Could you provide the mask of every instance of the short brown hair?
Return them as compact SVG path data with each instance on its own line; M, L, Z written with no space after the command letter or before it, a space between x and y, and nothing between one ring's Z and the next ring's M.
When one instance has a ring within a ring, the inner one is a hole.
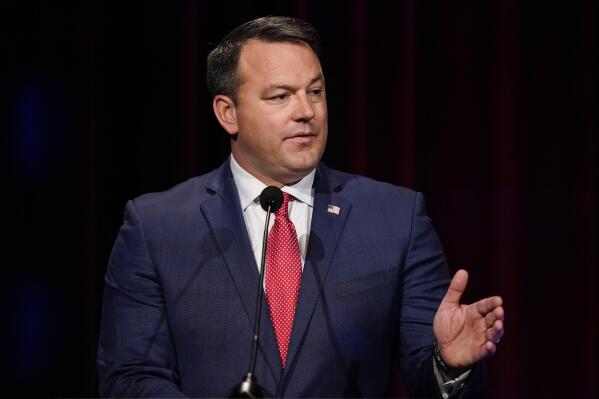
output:
M318 33L312 25L300 19L288 17L274 16L266 16L244 23L236 28L223 38L207 57L207 86L211 96L213 97L219 94L228 96L235 101L236 92L240 83L237 73L237 68L242 47L249 39L257 39L269 42L295 42L308 44L320 60L320 38Z

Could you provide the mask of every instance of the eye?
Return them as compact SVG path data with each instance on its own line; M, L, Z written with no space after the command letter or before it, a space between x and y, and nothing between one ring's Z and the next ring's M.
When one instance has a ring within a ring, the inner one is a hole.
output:
M322 94L324 90L323 88L314 88L309 90L309 94L314 97L320 97Z
M269 97L268 100L275 101L282 101L288 98L289 97L289 93L285 92L286 93L282 93Z

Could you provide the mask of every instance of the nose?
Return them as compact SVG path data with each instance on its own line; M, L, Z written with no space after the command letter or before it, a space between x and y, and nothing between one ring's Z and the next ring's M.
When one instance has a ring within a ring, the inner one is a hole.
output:
M308 122L314 118L315 114L314 105L306 93L297 93L295 97L296 97L295 106L293 114L293 120L299 122Z

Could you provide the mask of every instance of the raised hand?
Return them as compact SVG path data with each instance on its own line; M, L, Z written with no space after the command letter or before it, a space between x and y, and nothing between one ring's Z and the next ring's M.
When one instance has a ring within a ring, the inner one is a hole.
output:
M498 296L489 297L469 305L460 304L459 301L468 283L468 273L464 270L459 270L454 276L446 294L441 303L435 316L433 329L441 355L446 364L455 368L469 367L480 360L495 353L497 344L504 333L504 310L502 306L502 298Z

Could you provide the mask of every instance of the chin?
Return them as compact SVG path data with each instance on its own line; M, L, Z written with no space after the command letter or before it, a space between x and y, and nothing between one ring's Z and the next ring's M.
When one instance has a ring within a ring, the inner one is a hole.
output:
M320 151L316 151L312 150L313 151L308 151L299 154L290 162L298 166L298 168L307 169L311 169L315 167L318 163L322 155Z
M283 179L288 182L295 182L301 179L307 175L315 168L316 164L312 163L308 164L304 164L298 165L300 164L287 165L285 175L288 175Z
M308 173L313 169L315 168L318 163L318 160L312 160L308 161L300 162L290 165L290 170L291 170L298 173L303 173L304 175Z

